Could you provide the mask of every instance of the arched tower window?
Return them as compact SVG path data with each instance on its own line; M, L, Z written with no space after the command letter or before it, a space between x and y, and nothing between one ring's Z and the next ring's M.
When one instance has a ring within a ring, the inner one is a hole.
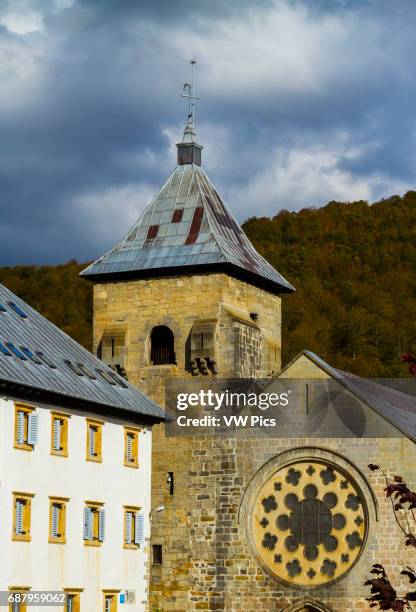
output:
M150 338L151 343L150 358L152 365L159 365L172 364L176 363L174 347L174 336L171 330L166 326L162 325L154 327L151 333Z

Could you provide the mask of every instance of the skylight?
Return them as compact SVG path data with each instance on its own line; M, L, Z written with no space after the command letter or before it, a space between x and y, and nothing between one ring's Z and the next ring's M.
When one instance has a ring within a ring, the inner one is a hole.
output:
M117 384L115 380L110 376L110 373L100 369L95 370L100 374L102 378L108 382L110 384L114 386Z
M58 367L41 351L36 351L36 354L42 362L50 367L50 368L55 369Z
M82 370L75 364L69 360L65 359L64 358L64 362L77 376L82 377L84 376L84 374Z
M0 303L0 312L7 312L7 311L3 304Z
M23 352L11 342L6 342L5 344L6 346L15 356L24 361L27 361L27 358Z
M78 363L76 364L79 370L89 378L92 380L96 380L97 378L95 375L88 367L81 363Z
M12 356L12 354L1 342L0 345L0 351L3 355L8 356Z
M28 318L27 314L14 302L10 301L9 300L8 305L22 318Z
M42 362L28 347L24 346L20 346L21 351L32 361L36 364L42 364Z

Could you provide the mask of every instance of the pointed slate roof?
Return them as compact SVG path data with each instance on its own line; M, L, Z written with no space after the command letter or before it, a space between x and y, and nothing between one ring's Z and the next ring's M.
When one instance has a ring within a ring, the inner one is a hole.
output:
M84 270L81 275L93 281L102 282L129 277L145 277L200 273L212 271L222 271L262 287L273 293L293 292L294 287L270 265L255 249L233 216L224 204L220 196L198 162L201 147L194 142L194 131L190 140L186 126L183 143L178 144L178 165L155 197L122 241Z
M278 377L284 378L284 372L303 355L307 357L326 373L382 417L399 430L403 434L416 443L416 397L371 380L334 368L313 352L308 350L304 350L295 357L283 370Z
M166 419L164 411L155 403L109 368L96 357L50 322L0 283L0 389L20 398L31 397L59 406L63 405L78 406L91 410L115 415L128 413L135 420L147 420L153 422L159 422Z

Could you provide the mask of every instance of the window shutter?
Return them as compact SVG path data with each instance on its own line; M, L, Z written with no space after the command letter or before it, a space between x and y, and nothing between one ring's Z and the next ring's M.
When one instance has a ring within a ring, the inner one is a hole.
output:
M126 525L125 526L125 543L127 544L131 544L132 542L132 517L133 519L132 513L128 511L125 516Z
M128 462L132 462L133 458L132 453L132 445L133 441L132 436L129 432L127 435L127 460Z
M52 507L52 525L51 529L52 531L51 536L55 538L58 537L58 529L59 511L59 507L57 504L53 504Z
M61 423L60 419L54 417L53 422L53 449L57 451L61 451Z
M23 444L24 442L24 423L25 417L24 412L18 410L17 415L17 443L19 444Z
M144 542L144 515L140 513L137 512L135 516L135 544L139 544Z
M16 500L15 515L16 513L15 530L16 535L23 535L23 502L20 500Z
M89 455L91 456L95 456L95 431L93 427L89 425L88 432L89 439L88 441Z
M91 508L85 506L84 511L84 518L83 539L86 540L92 540L92 513Z
M30 413L28 417L28 438L27 443L33 445L37 444L38 440L38 413Z
M104 542L105 528L105 511L101 509L99 512L98 534L98 538L100 542Z

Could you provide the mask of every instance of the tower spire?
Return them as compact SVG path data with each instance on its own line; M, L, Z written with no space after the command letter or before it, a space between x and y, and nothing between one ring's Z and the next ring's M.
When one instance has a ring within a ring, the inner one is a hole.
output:
M182 97L188 99L188 116L186 125L184 131L182 142L177 144L178 150L178 165L192 164L201 165L201 151L203 147L196 142L195 119L195 100L199 100L195 93L195 70L196 60L190 60L191 68L191 81L184 83Z

